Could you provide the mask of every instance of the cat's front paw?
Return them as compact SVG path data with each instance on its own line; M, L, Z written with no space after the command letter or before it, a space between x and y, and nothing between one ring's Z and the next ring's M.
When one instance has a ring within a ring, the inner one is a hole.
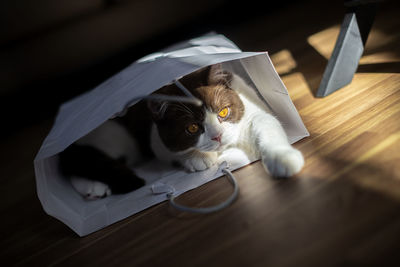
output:
M302 168L304 164L304 159L302 153L298 150L291 147L284 147L286 148L281 148L262 154L262 162L264 166L269 172L272 176L277 177L289 177L299 172Z
M106 197L107 196L111 195L111 190L108 185L107 185L103 183L102 182L89 180L85 178L79 177L71 177L71 183L77 192L78 191L85 199L90 200L94 200Z
M182 164L184 168L188 171L193 172L206 170L212 166L217 163L217 161L218 157L216 152L198 152L182 160Z

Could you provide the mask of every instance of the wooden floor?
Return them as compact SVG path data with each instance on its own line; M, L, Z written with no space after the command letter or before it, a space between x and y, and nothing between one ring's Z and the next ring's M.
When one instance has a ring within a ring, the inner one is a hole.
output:
M353 82L341 90L323 99L314 98L314 94L334 44L343 15L343 9L337 4L327 11L325 1L313 1L306 5L289 7L265 18L259 17L225 33L245 50L268 50L311 136L294 145L305 154L306 162L304 170L296 177L286 180L275 180L269 177L258 162L235 172L240 188L239 198L232 206L218 213L209 215L192 215L174 212L165 202L86 237L80 238L60 222L44 213L36 196L32 160L51 125L50 120L24 130L0 143L1 177L1 213L0 265L5 266L21 265L36 266L112 266L116 265L135 266L400 266L400 9L395 0L384 3L379 11L363 57ZM230 194L231 188L226 179L218 179L179 197L177 201L188 205L205 206L217 203Z

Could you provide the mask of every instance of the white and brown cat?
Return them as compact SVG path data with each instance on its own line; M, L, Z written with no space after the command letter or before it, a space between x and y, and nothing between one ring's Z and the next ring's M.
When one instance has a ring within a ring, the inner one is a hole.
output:
M144 181L132 172L131 167L149 157L154 156L162 161L179 165L191 172L204 170L217 163L222 152L232 148L240 149L250 158L261 158L263 165L273 177L289 177L299 172L304 164L302 153L290 145L283 129L279 122L274 116L262 109L242 93L249 86L238 76L222 69L221 65L217 64L200 70L182 78L180 82L196 97L202 101L202 106L178 102L158 101L142 101L130 108L127 114L123 117L108 121L72 145L60 154L60 165L63 172L71 178L72 186L87 199L94 199L113 194L129 192L144 185ZM157 93L169 95L182 95L182 91L175 84L162 87Z

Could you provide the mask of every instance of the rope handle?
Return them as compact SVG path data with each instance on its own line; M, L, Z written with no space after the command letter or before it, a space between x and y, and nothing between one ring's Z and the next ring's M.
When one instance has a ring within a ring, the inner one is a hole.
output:
M227 207L237 198L239 190L236 179L231 172L226 166L227 163L225 161L225 167L223 167L222 171L229 179L232 184L234 189L232 194L223 202L217 205L209 207L201 208L195 208L189 207L179 204L175 202L175 197L173 192L167 193L167 197L171 205L176 209L181 211L186 212L201 214L205 214L215 212L223 209ZM159 94L153 94L142 96L136 97L132 99L126 104L124 109L120 112L114 115L113 118L124 115L129 107L133 104L143 99L149 99L161 101L166 101L179 102L190 103L198 106L202 106L202 101L194 96L177 78L173 82L186 96L171 96ZM157 184L153 184L152 188L152 192L156 194L164 192L165 188L157 188Z
M221 210L227 207L233 203L237 197L239 192L239 188L236 180L234 176L230 170L226 168L222 170L222 171L232 184L234 189L232 193L226 200L221 203L214 206L207 207L201 208L194 208L182 205L175 202L175 197L173 193L168 193L167 196L169 200L170 205L176 209L180 211L199 214L206 214L216 212Z

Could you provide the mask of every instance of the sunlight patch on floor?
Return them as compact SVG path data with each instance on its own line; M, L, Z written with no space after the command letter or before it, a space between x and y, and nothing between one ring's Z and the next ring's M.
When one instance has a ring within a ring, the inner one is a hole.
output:
M307 38L307 42L320 54L326 59L328 60L331 56L333 50L338 36L340 31L340 25L335 25L333 26L328 28L312 35Z
M281 75L287 73L288 73L298 66L291 52L287 49L284 49L271 55L270 56L271 59L277 72Z
M283 82L287 88L292 101L295 101L301 97L305 96L306 95L310 97L313 97L311 90L304 76L301 72L295 72L290 74L282 76L281 78Z
M393 51L386 51L382 52L379 52L367 55L362 56L362 57L359 62L360 65L367 64L387 63L392 62L400 62L400 54L392 52Z
M400 141L400 132L391 135L375 146L362 155L349 165L344 168L336 173L332 176L329 178L332 179L337 178L341 176L345 173L349 171L359 165L363 163L372 157L388 148L390 146L392 146Z

